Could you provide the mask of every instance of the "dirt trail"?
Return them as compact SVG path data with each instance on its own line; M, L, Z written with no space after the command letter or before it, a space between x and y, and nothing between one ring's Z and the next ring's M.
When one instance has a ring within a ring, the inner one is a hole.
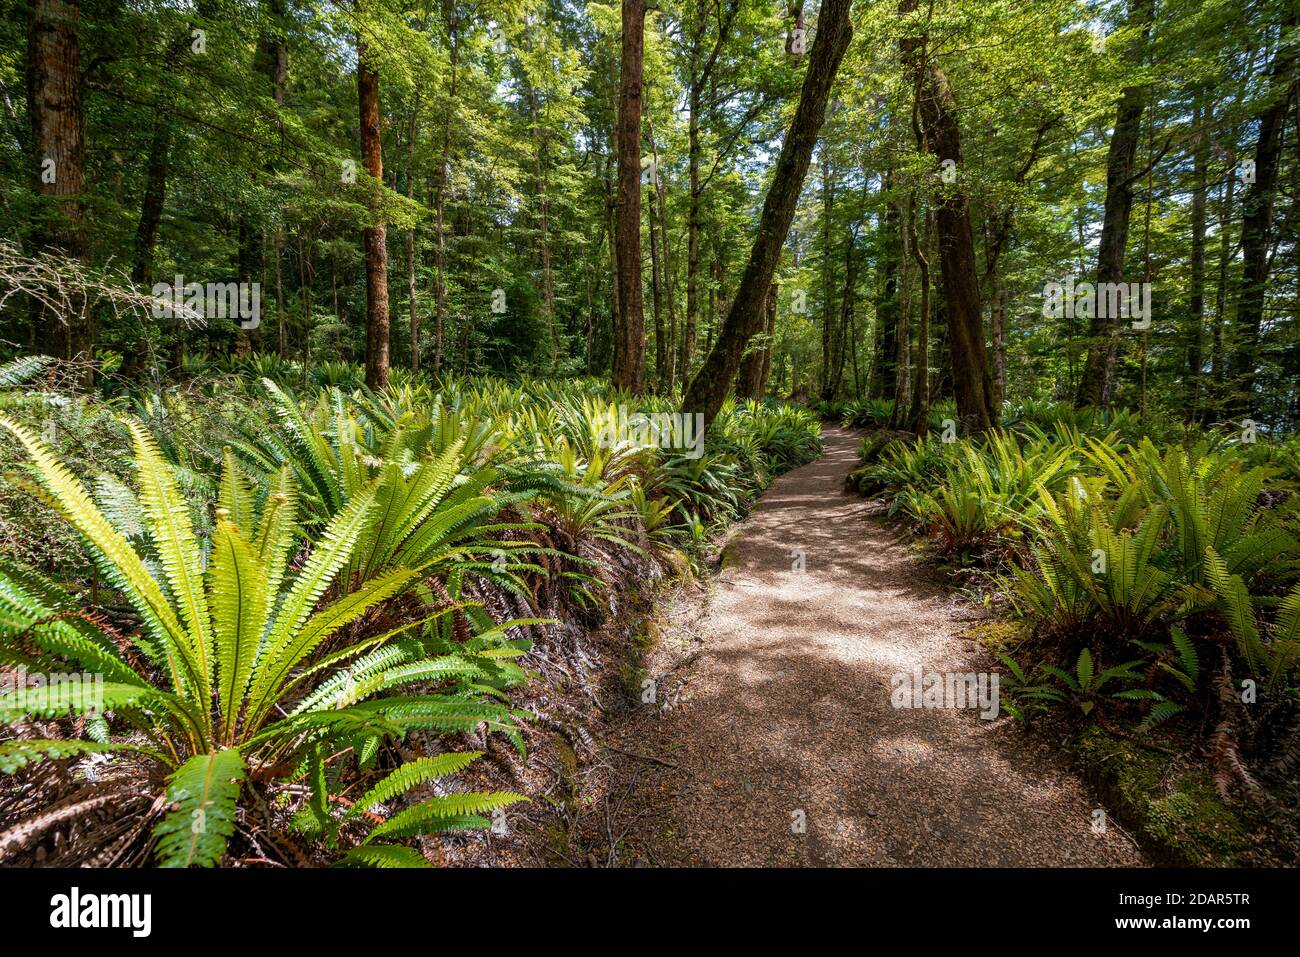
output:
M1144 858L1118 826L1093 832L1094 801L1056 755L1017 732L1008 716L986 722L975 710L894 708L890 702L891 676L920 666L927 672L988 671L994 663L973 642L956 637L962 628L936 576L899 545L897 534L871 515L868 501L843 492L843 478L856 465L857 436L827 428L823 458L776 480L731 542L709 611L692 628L704 641L699 659L661 682L661 694L676 700L661 710L646 706L620 729L610 754L630 783L616 803L611 833L623 864L931 866L1143 865ZM806 833L791 832L798 811L806 818ZM804 553L805 571L793 571L796 549Z

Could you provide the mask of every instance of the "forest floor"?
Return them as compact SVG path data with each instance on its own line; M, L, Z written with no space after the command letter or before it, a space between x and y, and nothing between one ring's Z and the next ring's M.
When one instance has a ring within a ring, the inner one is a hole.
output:
M976 710L895 708L891 704L891 676L921 666L927 673L993 671L997 661L961 633L970 616L937 571L919 561L868 500L843 491L861 437L827 427L823 457L777 479L727 543L719 576L707 594L682 595L649 654L646 671L656 678L655 699L614 724L604 743L613 771L604 811L612 863L625 865L998 866L1141 866L1145 856L1116 823L1094 830L1095 800L1053 747L1022 732L1008 715L984 721ZM806 567L794 568L800 551Z

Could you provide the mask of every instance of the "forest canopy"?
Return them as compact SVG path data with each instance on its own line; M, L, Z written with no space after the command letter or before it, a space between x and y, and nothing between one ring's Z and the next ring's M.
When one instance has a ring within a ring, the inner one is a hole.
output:
M372 384L387 365L451 374L604 374L658 395L684 391L710 354L741 289L765 198L776 179L825 10L743 0L672 1L644 11L634 133L622 137L624 8L604 3L201 2L197 4L35 1L8 5L0 65L6 131L0 151L0 190L10 254L62 256L149 293L158 284L258 283L259 323L170 321L93 301L70 326L22 296L6 298L0 321L5 350L100 358L126 377L266 353L297 361L368 361ZM934 399L956 394L966 424L986 428L1002 401L1047 398L1211 421L1248 417L1271 428L1291 428L1296 418L1297 184L1296 19L1285 1L981 2L859 3L784 235L773 236L771 281L744 292L726 349L740 351L728 372L744 395ZM619 367L620 354L642 355L640 382Z

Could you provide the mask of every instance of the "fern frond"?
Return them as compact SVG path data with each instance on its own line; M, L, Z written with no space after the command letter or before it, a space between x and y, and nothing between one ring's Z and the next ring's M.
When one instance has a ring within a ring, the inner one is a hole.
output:
M348 850L339 861L339 866L354 866L378 868L427 868L431 866L427 860L417 850L399 845L379 844L367 844Z
M221 738L228 743L232 740L245 694L252 677L258 649L270 611L270 598L265 570L242 535L229 521L220 520L213 534L208 579L208 600L212 613L217 663L217 692L221 721Z
M292 669L332 634L364 615L368 610L396 595L416 576L411 569L399 568L365 583L360 589L330 604L294 632L280 632L278 620L267 637L268 648L259 659L251 697L250 720L255 723L270 706Z
M142 753L161 760L162 756L152 750L125 743L108 743L77 739L40 740L30 739L0 742L0 773L11 774L31 764L46 760L63 760L88 754L127 751Z
M1229 573L1225 563L1211 546L1205 548L1205 563L1206 575L1220 601L1220 606L1235 638L1240 652L1252 669L1259 670L1265 656L1259 633L1251 598L1241 577Z
M239 528L246 537L255 533L255 502L252 488L239 466L230 448L226 446L223 450L223 467L219 483L217 506L225 511L230 522Z
M481 756L483 752L455 752L417 759L406 763L379 782L357 801L349 813L359 813L376 805L386 803L395 797L432 780L459 772Z
M154 829L158 863L163 867L216 866L220 863L235 826L236 806L246 771L244 759L237 749L224 749L211 754L194 755L169 778L167 801L175 806Z
M200 681L199 669L190 649L189 638L159 586L138 554L97 508L80 482L53 455L43 442L24 427L0 416L0 425L15 435L28 454L53 507L86 541L102 573L131 603L140 614L144 625L166 658L173 687L179 692Z
M203 587L203 567L199 548L190 518L188 505L182 496L169 466L163 459L153 438L138 422L128 420L127 425L133 437L140 488L140 500L148 519L154 545L160 557L171 594L188 629L189 648L195 664L197 691L205 701L210 698L213 669L211 622Z
M515 792L503 792L477 793L461 793L431 798L400 812L374 828L368 838L408 836L447 828L447 820L480 815L505 806L529 800L526 796Z
M79 680L59 681L38 687L22 688L0 695L0 724L11 724L25 718L50 718L73 714L101 714L105 711L141 708L151 704L166 704L169 700L175 702L173 696L154 688L145 686L80 680L81 675L69 675Z

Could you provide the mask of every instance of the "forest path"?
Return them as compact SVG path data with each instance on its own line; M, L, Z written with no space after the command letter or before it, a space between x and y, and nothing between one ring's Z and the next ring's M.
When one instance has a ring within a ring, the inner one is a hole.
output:
M1054 752L1017 731L1009 716L983 721L976 710L893 708L890 676L922 667L925 673L987 671L997 662L960 633L952 601L934 573L906 551L896 533L870 514L870 502L843 490L844 477L856 464L857 434L828 427L821 459L778 478L732 537L709 608L691 628L703 639L701 655L657 684L658 708L643 707L617 731L611 754L632 782L616 805L612 842L619 845L618 862L692 865L949 866L1143 865L1146 859L1114 824L1094 834L1092 798ZM806 833L793 833L796 811L804 814ZM805 570L793 571L796 549L804 552Z

